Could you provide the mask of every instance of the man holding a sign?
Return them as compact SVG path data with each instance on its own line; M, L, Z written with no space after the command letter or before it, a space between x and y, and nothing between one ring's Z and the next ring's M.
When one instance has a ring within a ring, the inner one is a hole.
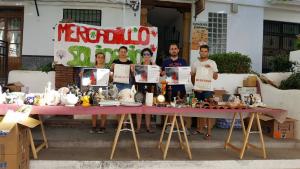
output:
M210 98L213 97L213 93L212 80L216 80L218 77L218 70L215 61L211 60L208 58L209 54L209 48L207 45L203 45L201 46L200 47L200 56L197 61L192 64L192 80L194 83L194 90L195 96L198 100L199 101L205 101ZM202 133L202 129L200 127L201 120L199 117L197 120L197 130L192 134L195 134ZM206 123L208 127L208 132L207 130L206 138L207 138L211 135L210 126L210 119L205 119Z
M179 48L177 44L175 43L171 43L169 47L169 51L170 57L164 60L162 66L162 73L160 73L164 76L169 74L166 73L171 73L173 74L169 77L172 77L174 82L175 81L178 82L178 72L167 72L166 69L168 67L183 67L188 66L186 62L183 58L181 58L178 56L179 52ZM167 85L167 91L168 89L167 95L166 97L168 101L172 101L173 98L177 96L178 92L180 92L180 96L182 97L186 94L185 85L183 84L176 84L172 83L172 84ZM171 95L169 97L168 94L170 92ZM172 91L169 91L170 89ZM172 98L169 98L170 97Z
M178 44L174 43L171 43L169 46L169 51L170 57L164 60L162 66L162 70L161 75L163 76L167 75L168 71L167 73L166 68L171 67L183 67L188 66L186 62L182 57L181 59L178 55L179 53L179 49ZM172 102L174 97L176 98L176 97L179 93L181 98L186 95L185 85L183 84L171 84L173 85L168 84L167 87L166 97L169 102ZM177 78L178 77L176 72L172 72L173 75L170 76L174 79L172 80L178 81ZM170 126L168 126L166 130L166 133L169 133L170 129ZM172 118L172 116L171 115L168 119L170 123Z

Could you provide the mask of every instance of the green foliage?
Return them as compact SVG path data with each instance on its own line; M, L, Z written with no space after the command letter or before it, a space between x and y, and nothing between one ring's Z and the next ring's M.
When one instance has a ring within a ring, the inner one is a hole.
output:
M288 55L280 54L279 55L270 57L270 59L268 63L269 63L269 65L271 72L291 72L293 71L293 67L295 63L290 61L289 62L289 57Z
M297 40L296 38L295 47L296 50L300 50L300 36Z
M249 73L251 70L251 59L246 55L236 52L230 52L228 53L223 53L213 54L209 56L209 58L215 61L218 67L219 73Z
M40 71L48 73L50 71L54 71L54 69L51 62L50 63L43 65L37 68L38 71Z
M291 89L300 89L300 73L294 73L287 79L282 81L279 87L279 88L284 90Z

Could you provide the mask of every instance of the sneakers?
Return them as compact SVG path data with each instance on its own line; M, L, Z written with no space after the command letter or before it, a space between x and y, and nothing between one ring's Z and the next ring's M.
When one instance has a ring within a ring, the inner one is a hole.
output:
M102 127L96 132L99 134L104 134L105 132L105 128L102 128Z
M97 128L96 127L92 127L90 131L88 132L92 134L97 133Z

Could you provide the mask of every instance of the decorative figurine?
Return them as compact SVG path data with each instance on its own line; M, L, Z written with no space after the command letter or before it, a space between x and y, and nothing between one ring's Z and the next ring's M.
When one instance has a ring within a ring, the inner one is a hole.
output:
M161 81L161 94L164 95L166 94L166 87L167 83L166 80L162 80L164 81Z
M83 107L87 107L91 106L90 101L90 96L86 95L85 95L81 97L82 105Z

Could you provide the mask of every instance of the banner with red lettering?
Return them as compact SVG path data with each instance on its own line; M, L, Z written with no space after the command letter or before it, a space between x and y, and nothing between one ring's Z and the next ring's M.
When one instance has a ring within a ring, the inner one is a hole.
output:
M134 26L126 27L121 27L107 28L96 26L83 24L73 23L59 23L56 27L55 33L54 52L54 61L58 64L62 64L66 66L79 67L90 67L94 66L95 58L95 54L99 52L105 53L106 57L105 59L107 63L111 64L113 60L118 59L118 48L121 46L126 46L128 49L128 58L135 63L140 63L141 61L140 51L145 48L150 48L153 52L153 60L155 61L157 52L158 34L157 27Z

